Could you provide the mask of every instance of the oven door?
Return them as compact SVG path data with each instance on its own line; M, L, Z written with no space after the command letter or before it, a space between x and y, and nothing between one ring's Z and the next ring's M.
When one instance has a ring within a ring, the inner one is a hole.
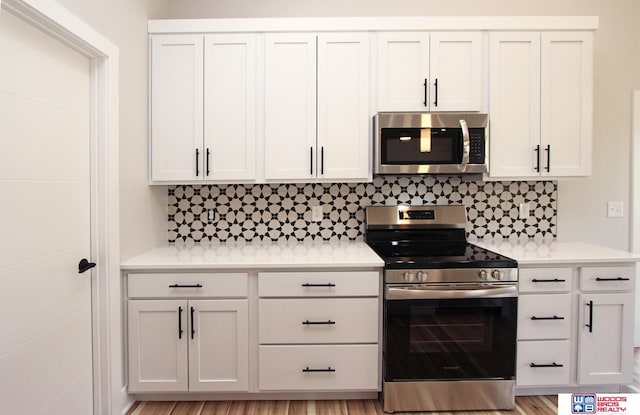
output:
M514 379L516 363L517 288L515 284L505 285L454 286L386 287L384 309L385 316L384 337L384 381L451 380L492 379Z

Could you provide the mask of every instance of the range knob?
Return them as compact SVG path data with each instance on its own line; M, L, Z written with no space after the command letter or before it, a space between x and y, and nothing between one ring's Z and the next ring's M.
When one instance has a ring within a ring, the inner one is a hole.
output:
M418 271L417 273L417 277L418 281L422 282L426 282L428 279L428 273L422 271Z
M479 273L479 275L480 279L485 280L487 280L489 275L489 273L485 270L481 270Z
M491 273L491 275L494 279L499 280L501 280L502 279L504 275L503 271L497 270L493 270Z
M404 280L407 282L413 282L415 279L415 277L413 273L411 272L405 272L403 275Z

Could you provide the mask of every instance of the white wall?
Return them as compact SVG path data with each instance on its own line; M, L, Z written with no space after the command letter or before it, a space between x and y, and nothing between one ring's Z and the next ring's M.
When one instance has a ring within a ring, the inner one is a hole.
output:
M125 260L154 246L165 243L167 239L167 192L165 186L148 187L148 135L147 130L148 50L147 19L157 17L161 8L165 6L165 0L56 0L60 4L110 40L120 49L120 181L121 259Z
M630 204L630 91L640 87L640 50L637 46L640 34L637 18L640 14L640 2L633 0L563 0L541 0L533 2L506 0L394 0L327 0L323 1L311 0L216 0L169 0L163 18L273 17L306 16L455 15L594 15L600 17L600 28L594 35L594 83L595 87L593 176L587 179L567 180L559 182L558 203L558 238L590 241L617 248L628 249L630 236L629 213ZM623 201L625 208L625 218L606 218L606 201Z

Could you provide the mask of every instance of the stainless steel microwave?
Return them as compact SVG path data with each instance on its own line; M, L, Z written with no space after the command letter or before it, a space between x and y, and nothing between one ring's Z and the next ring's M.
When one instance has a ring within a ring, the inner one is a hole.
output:
M405 113L386 112L375 115L374 122L375 174L460 174L488 172L487 148L488 138L488 115L473 113Z

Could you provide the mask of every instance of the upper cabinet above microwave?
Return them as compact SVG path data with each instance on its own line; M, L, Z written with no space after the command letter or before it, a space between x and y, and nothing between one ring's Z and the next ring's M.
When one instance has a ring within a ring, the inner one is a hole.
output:
M486 60L484 50L485 43L483 33L470 31L462 32L378 32L378 111L427 111L431 112L452 111L479 112L483 110Z

